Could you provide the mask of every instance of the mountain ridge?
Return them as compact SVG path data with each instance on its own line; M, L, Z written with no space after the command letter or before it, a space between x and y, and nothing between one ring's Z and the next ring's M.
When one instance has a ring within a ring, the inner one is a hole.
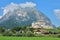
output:
M8 11L0 20L0 25L7 27L12 27L17 25L18 26L30 24L32 24L33 21L43 20L47 25L52 25L52 24L49 18L41 12L34 8L19 8L21 7L17 8L12 11Z

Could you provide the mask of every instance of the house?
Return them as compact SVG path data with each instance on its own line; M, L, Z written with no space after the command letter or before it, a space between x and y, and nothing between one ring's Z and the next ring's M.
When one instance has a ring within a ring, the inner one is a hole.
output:
M33 30L34 34L41 34L40 30Z
M34 32L34 34L48 34L48 31L44 30L33 30Z

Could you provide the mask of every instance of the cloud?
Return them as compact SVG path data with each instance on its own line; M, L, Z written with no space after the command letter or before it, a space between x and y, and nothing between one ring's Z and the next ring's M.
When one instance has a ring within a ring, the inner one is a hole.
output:
M19 5L23 8L28 7L35 7L37 5L35 3L31 2L28 2L24 3L21 4Z
M3 16L0 16L0 20L2 17Z
M60 19L60 9L55 9L54 12L58 19Z
M0 18L9 12L13 12L15 9L19 9L19 7L24 8L28 7L31 8L36 6L36 4L32 2L28 2L17 4L12 2L6 6L2 8L3 10L3 14L4 15L0 16ZM20 15L20 14L19 13L19 15Z
M16 4L12 2L12 3L8 5L3 8L3 12L4 14L3 15L7 14L9 11L13 12L15 8L16 9L18 6L18 4Z

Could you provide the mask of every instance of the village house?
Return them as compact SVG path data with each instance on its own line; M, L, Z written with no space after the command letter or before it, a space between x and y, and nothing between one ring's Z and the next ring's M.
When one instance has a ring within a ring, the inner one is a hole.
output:
M49 32L45 30L44 30L33 30L34 32L34 34L45 34Z

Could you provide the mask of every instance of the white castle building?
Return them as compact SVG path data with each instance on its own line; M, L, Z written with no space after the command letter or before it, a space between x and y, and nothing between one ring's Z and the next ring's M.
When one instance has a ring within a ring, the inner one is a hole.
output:
M54 27L47 25L46 24L44 21L36 21L38 22L33 22L32 24L32 28L41 28L52 29Z

